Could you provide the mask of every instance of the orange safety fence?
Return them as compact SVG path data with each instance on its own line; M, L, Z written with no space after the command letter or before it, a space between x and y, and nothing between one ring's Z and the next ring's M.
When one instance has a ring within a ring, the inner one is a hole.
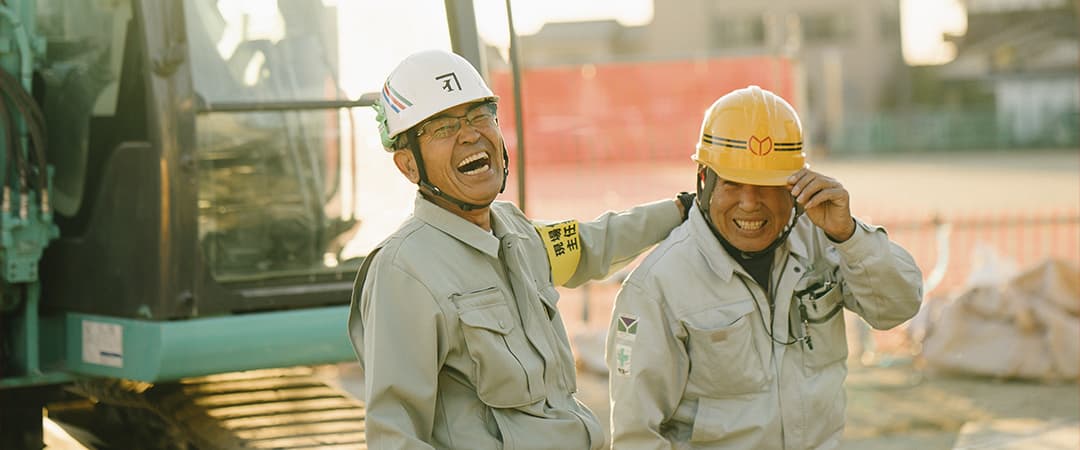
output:
M733 90L753 84L773 91L797 107L791 61L775 57L740 57L666 61L656 61L534 68L527 68L522 73L523 117L527 166L609 161L652 161L688 158L697 140L704 111L719 97ZM516 143L512 75L503 70L491 72L492 87L500 99L499 119L513 163Z

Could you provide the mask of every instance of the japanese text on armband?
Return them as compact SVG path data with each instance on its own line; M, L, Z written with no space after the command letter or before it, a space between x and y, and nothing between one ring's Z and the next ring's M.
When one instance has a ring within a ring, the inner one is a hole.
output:
M578 227L579 223L574 219L557 223L545 225L539 224L535 225L537 231L546 248L552 271L552 281L557 286L566 283L575 272L580 259L581 243Z

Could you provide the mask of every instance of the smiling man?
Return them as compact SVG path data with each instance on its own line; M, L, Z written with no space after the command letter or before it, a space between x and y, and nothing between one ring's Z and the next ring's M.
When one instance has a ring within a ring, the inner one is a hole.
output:
M685 219L692 202L692 193L644 205L621 213L608 213L591 222L534 223L511 203L493 201L506 184L508 156L496 115L497 99L474 68L461 56L441 51L425 51L407 57L387 78L377 110L383 142L402 174L419 187L412 216L370 255L358 273L349 316L349 334L365 372L367 445L372 449L433 448L474 449L595 449L605 447L605 435L593 413L575 399L576 383L575 363L557 305L557 285L573 286L607 275L659 241Z
M696 153L698 194L688 220L659 245L629 277L618 294L607 341L613 440L615 449L721 448L756 449L834 448L838 445L843 429L847 345L842 308L849 308L878 329L888 329L915 315L921 300L921 273L908 253L889 240L884 230L851 217L848 193L839 182L806 168L800 121L790 105L774 93L753 86L721 96L706 112Z

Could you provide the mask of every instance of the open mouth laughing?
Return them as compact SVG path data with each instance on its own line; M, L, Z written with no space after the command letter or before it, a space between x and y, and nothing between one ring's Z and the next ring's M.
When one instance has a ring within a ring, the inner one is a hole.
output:
M490 159L487 153L483 152L478 152L465 158L457 165L457 170L464 175L476 175L484 172L490 169Z

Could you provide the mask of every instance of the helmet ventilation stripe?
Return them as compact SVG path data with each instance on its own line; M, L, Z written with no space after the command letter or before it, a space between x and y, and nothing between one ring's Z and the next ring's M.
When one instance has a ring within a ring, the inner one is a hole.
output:
M390 107L394 112L400 113L400 109L398 108L387 94L385 88L382 92L382 96L384 100L384 103Z
M413 104L406 98L387 83L386 86L394 97L403 103L407 106L412 106Z
M726 147L740 149L746 149L747 147L746 141L741 141L717 137L712 136L708 134L703 134L702 140L704 143Z
M384 84L383 95L394 107L395 112L399 112L407 107L406 103L410 103L406 101L405 102L404 98L391 89L388 83ZM412 104L408 104L409 107Z

